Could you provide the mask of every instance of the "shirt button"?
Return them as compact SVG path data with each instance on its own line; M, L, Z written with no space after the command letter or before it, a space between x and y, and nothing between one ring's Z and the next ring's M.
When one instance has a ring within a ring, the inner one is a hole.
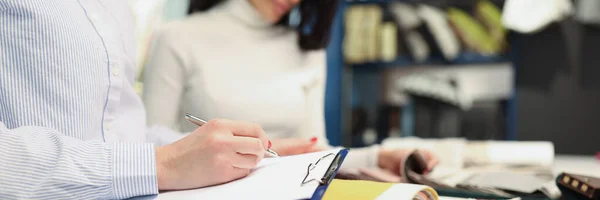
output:
M120 72L120 68L116 67L112 67L111 70L112 75L115 76L119 76Z
M112 128L111 123L105 123L104 128L105 126L105 131L108 132L110 132L111 128Z

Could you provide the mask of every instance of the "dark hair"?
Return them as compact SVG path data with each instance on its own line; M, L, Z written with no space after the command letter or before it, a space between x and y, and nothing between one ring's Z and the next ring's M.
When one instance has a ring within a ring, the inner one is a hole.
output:
M299 24L295 25L291 24L288 22L291 17L289 13L283 17L277 24L278 25L288 26L291 28L295 28L299 36L299 40L298 43L301 49L306 50L311 50L322 49L326 47L329 41L331 28L337 9L338 1L340 0L303 0L298 7L297 14L299 14L300 20ZM190 0L190 5L188 10L188 14L206 11L227 0Z

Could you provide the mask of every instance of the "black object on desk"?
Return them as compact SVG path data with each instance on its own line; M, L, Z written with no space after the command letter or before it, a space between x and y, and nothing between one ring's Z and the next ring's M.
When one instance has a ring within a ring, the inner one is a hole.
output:
M573 174L567 173L562 173L557 177L556 181L558 186L562 193L562 199L579 199L600 200L600 178L596 178L587 176Z

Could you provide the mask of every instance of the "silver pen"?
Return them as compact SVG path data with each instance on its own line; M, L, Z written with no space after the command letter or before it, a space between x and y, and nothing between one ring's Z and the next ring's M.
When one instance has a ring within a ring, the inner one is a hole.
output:
M200 127L201 126L205 125L207 123L206 121L192 115L188 113L185 114L185 119L190 122L194 124L195 124ZM268 152L270 156L277 157L279 157L279 155L274 151L270 149L267 149L266 152Z

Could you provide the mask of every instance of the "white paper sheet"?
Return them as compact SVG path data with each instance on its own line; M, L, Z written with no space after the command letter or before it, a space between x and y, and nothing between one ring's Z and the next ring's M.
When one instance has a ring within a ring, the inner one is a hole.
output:
M315 162L320 158L330 153L335 154L322 159L319 163L311 172L307 180L314 178L320 179L325 173L341 148L325 151L299 155L275 158L267 158L263 159L250 175L244 178L221 185L192 190L164 192L159 194L157 199L164 200L175 199L179 200L192 199L218 199L222 200L231 199L276 199L280 200L291 199L306 199L311 197L318 186L318 182L314 182L308 183L303 186L301 184L306 175L308 165Z
M554 147L552 142L537 141L525 142L521 141L517 142L507 141L487 141L487 155L490 163L493 164L518 165L528 165L549 167L553 164L555 152L554 151Z
M499 189L510 190L525 193L532 193L541 188L549 181L537 177L534 175L523 174L507 172L488 172L490 173L485 173L474 176L467 180L462 183L475 186L493 188Z

